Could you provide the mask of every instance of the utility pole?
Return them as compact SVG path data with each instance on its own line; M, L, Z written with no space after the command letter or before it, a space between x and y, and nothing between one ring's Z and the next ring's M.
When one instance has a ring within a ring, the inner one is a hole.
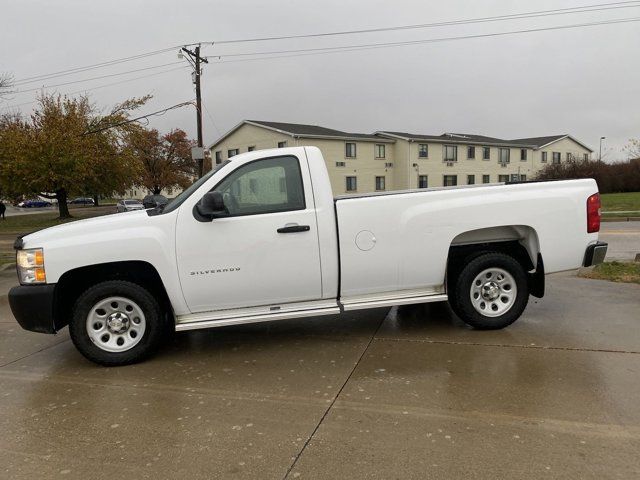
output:
M193 82L195 85L196 94L197 126L197 145L199 148L203 148L202 115L201 82L201 62L208 63L207 59L200 56L200 44L198 44L193 51L190 50L185 47L181 48L181 52L185 52L188 56L187 59L194 68L193 77ZM197 168L199 178L203 176L203 166L204 158L199 158Z
M606 139L604 136L600 138L600 142L599 155L598 161L601 162L602 160L602 141Z

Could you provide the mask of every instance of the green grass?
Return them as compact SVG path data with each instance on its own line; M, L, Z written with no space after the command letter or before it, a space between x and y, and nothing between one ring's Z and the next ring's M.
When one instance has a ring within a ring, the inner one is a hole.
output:
M603 212L629 211L640 212L640 192L631 192L627 193L619 193L601 194L601 199Z
M635 283L640 284L640 263L634 262L621 262L614 261L610 262L606 262L596 266L591 270L580 274L580 276L587 278L612 281L614 282Z
M115 211L114 206L101 206L99 207L86 207L74 208L70 210L72 218L63 220L59 219L57 210L44 213L19 215L6 217L5 220L0 219L0 264L15 262L15 253L13 249L13 242L18 235L29 233L53 226L82 219L105 215Z

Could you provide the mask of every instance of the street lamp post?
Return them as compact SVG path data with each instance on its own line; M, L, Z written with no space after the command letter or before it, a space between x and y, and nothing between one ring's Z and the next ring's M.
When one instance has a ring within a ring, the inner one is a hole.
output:
M607 138L603 136L601 137L600 138L599 155L599 160L601 163L602 157L602 141L606 139Z

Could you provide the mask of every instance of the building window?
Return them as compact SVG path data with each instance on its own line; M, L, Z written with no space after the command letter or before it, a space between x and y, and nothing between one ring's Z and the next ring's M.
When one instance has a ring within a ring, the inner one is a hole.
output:
M428 158L428 144L419 144L418 154L419 158Z
M385 157L385 145L383 144L376 144L375 147L375 158L380 159L384 159Z
M357 189L357 177L353 176L349 176L347 177L346 178L346 191L356 191Z
M520 177L520 181L524 182L528 179L527 178L525 174L521 174Z
M277 147L280 148L286 148L287 146L287 141L281 141L277 143Z
M426 175L419 175L418 178L418 188L428 188L428 176Z
M475 147L473 146L468 146L467 149L467 158L470 159L475 159Z
M546 163L547 161L547 152L545 151L546 152L542 152L541 157L541 162Z
M572 153L568 152L566 152L566 159L567 161L571 161L573 157Z
M456 186L457 184L457 175L444 175L443 181L443 185L446 187L451 186Z
M249 146L247 150L249 152L251 152L255 150L255 146Z
M499 151L499 162L503 164L508 163L510 163L510 149L506 148L500 148Z
M509 181L509 175L498 175L498 181L502 183L505 183Z
M490 160L490 147L483 147L483 160Z
M238 149L229 149L228 152L228 158L230 158L236 155L238 155L239 151Z
M345 146L345 157L348 158L355 158L356 156L356 144L354 143L346 143Z
M375 179L375 187L376 191L381 191L385 190L385 177L383 176L376 176Z
M453 162L457 161L457 146L453 145L445 145L444 148L444 161L449 162Z
M385 163L385 168L391 168L393 167L393 163Z
M527 149L521 149L520 152L520 160L522 161L526 161L527 159Z
M583 159L584 161L588 161L589 159L589 155L588 153L584 153L583 155Z
M467 175L467 185L471 185L475 184L475 175Z
M486 174L482 176L482 180L484 184L486 184L490 183L490 175Z
M220 164L222 161L222 152L220 151L216 151L215 154L215 162L216 164Z
M511 182L515 182L519 181L519 175L517 174L511 174L510 179Z
M336 162L336 167L345 167L346 165L346 163L342 161L338 161L340 162Z
M552 160L553 164L560 164L561 162L561 153L559 152L553 152L552 155Z

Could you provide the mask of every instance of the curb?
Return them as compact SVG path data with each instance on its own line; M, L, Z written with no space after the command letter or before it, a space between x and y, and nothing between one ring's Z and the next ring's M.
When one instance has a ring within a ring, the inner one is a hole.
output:
M623 222L636 221L640 221L640 217L625 217L623 216L619 217L607 216L602 216L601 219L602 222Z

